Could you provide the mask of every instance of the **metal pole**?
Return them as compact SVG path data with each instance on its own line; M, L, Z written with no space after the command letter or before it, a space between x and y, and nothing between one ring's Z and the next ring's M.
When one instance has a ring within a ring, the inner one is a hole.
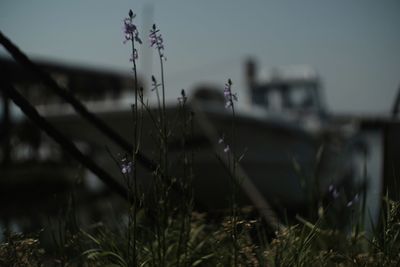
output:
M6 93L7 92L2 92L2 105L3 109L2 113L3 113L2 119L0 122L1 127L0 130L0 139L2 146L3 154L3 158L1 163L2 167L5 167L9 165L11 161L11 154L10 133L11 124L10 117L10 110L9 99Z
M123 197L126 198L128 197L127 190L114 179L105 171L100 167L89 157L85 155L67 138L59 131L55 128L42 117L32 105L11 85L7 82L1 80L0 89L7 94L10 99L17 105L26 116L30 119L42 130L50 137L61 146L64 150L68 152L80 163L86 167L91 171L103 182L111 189L116 192Z
M13 58L43 82L46 86L63 99L70 104L71 104L75 111L93 125L106 136L112 140L128 153L132 152L133 148L132 144L127 141L95 115L89 111L86 107L67 90L59 86L50 76L50 75L43 71L24 54L20 50L17 46L15 46L0 30L0 42L4 47L12 56ZM151 160L141 153L139 152L136 159L147 169L152 171L156 169L157 165Z

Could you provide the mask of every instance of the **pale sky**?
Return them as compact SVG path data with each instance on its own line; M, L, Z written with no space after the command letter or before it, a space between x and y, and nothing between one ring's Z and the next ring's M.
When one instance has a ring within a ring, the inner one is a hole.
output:
M72 0L68 1L52 0L25 1L0 0L0 30L29 55L35 58L63 61L74 64L106 68L121 71L130 71L129 46L123 45L122 22L131 7L137 15L135 21L147 48L147 34L149 29L142 29L145 19L145 7L153 6L154 14L150 26L154 21L161 30L165 42L167 91L170 98L177 97L182 87L189 90L199 83L210 83L222 87L227 78L231 78L241 101L246 98L243 80L243 62L249 55L258 60L261 69L266 70L276 67L295 65L310 65L318 72L324 83L324 96L330 110L337 112L361 112L376 113L389 112L400 84L400 1L396 0L301 0L263 0L212 0L150 1ZM139 61L145 59L142 48L139 55ZM157 75L158 65L153 63L153 70Z

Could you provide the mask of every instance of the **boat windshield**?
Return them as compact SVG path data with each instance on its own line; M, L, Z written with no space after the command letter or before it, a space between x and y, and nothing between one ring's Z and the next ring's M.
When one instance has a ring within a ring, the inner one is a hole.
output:
M253 88L252 93L252 102L269 110L279 111L283 110L304 111L308 111L317 112L321 110L317 87L317 83L285 82L267 83Z

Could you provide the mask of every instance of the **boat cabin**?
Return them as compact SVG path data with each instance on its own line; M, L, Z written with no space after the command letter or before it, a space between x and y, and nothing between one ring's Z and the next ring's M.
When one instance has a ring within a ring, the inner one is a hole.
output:
M285 112L285 111L297 113L309 113L318 114L323 112L323 106L320 99L319 90L319 83L318 79L271 79L270 81L252 86L251 91L251 96L252 104L262 107L273 112Z

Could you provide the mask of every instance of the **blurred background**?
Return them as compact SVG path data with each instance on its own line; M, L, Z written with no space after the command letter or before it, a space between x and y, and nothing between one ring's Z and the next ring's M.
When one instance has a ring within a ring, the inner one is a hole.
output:
M222 86L227 78L231 78L241 104L249 100L244 92L243 62L249 55L258 61L262 73L267 73L277 67L307 64L317 71L323 80L326 101L330 110L341 112L386 113L390 110L399 83L400 69L400 36L398 28L400 24L400 3L395 0L380 2L371 0L361 1L320 1L316 0L298 1L216 1L121 1L113 2L104 0L66 1L23 1L1 0L0 5L0 27L2 32L33 58L125 72L130 70L129 47L123 45L122 24L130 8L138 15L135 20L143 40L147 41L147 34L153 22L159 26L164 38L167 58L166 69L167 97L175 100L182 88L189 90L199 83L209 83ZM158 65L149 63L156 60L147 49L146 41L140 48L139 67L144 79L149 82L151 73L158 74ZM4 50L0 49L0 55L5 55Z

